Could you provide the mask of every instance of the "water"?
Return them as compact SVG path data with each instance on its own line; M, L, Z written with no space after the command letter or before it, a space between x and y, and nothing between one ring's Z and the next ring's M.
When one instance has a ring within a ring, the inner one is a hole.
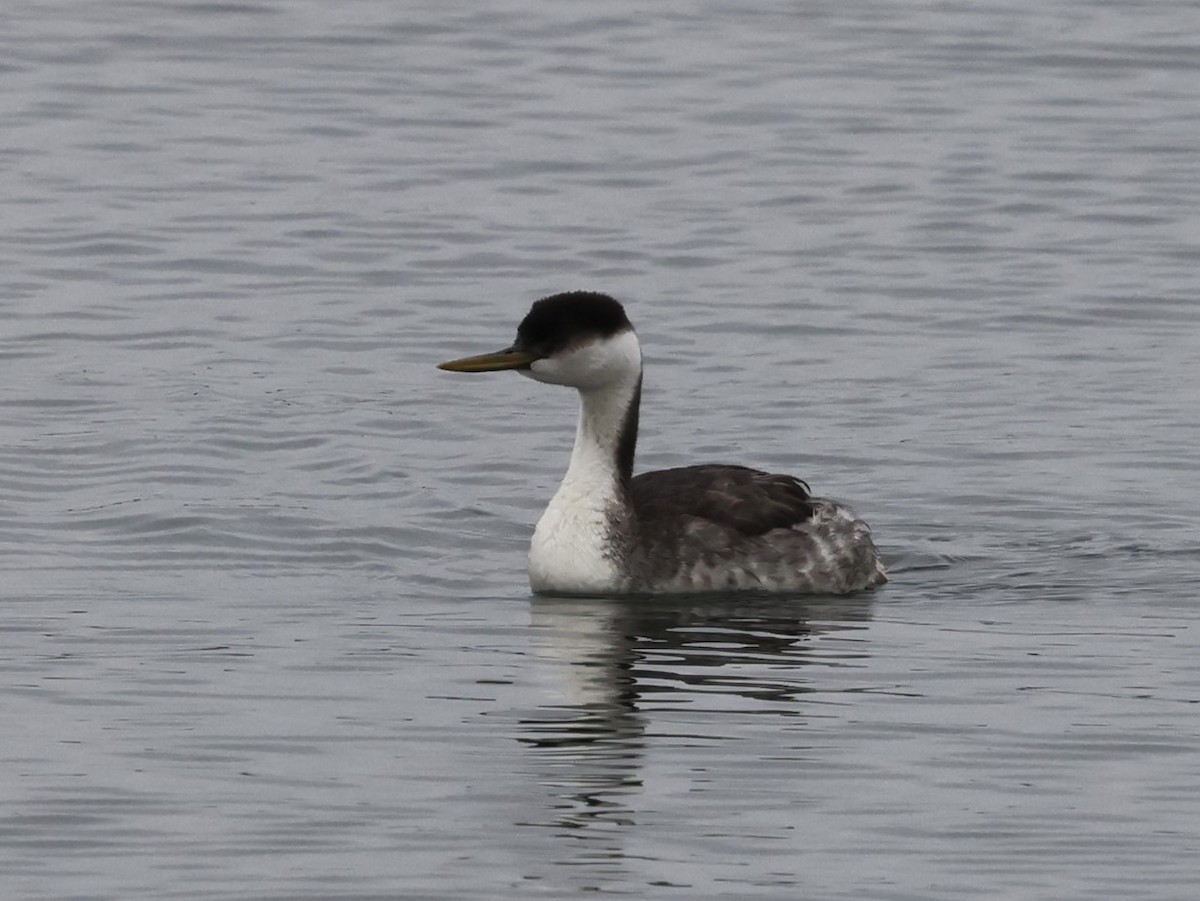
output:
M9 899L558 898L596 892L642 898L1191 898L1200 875L1200 528L1197 523L1200 64L1191 3L681 4L676 5L280 3L7 3L0 17L4 239L0 246L0 874ZM625 298L648 351L641 467L725 459L796 472L872 521L895 578L878 594L842 600L569 601L528 596L523 561L532 523L564 467L574 411L571 395L511 377L450 377L434 362L503 345L532 298L582 286Z

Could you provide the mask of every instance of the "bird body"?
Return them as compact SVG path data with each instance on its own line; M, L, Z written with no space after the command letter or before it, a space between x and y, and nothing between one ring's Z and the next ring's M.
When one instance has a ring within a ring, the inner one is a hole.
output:
M609 296L590 292L573 292L540 299L521 323L516 342L507 350L442 363L441 368L468 373L512 368L539 381L576 387L582 400L575 442L565 477L536 526L529 555L529 582L536 593L579 594L667 594L718 591L845 593L881 585L887 578L867 525L848 508L832 500L812 497L802 480L734 465L704 464L633 475L643 372L640 345L621 305Z

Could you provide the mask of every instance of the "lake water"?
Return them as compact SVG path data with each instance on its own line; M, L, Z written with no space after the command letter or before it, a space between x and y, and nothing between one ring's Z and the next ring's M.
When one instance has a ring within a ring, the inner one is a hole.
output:
M0 12L0 209L0 879L5 899L497 899L601 894L654 899L1194 899L1200 876L1200 306L1200 50L1193 2L675 3L106 2L10 2ZM894 577L879 593L839 600L571 600L530 597L523 568L531 527L565 467L576 412L573 394L510 376L451 376L436 361L503 346L533 298L582 287L625 299L648 354L639 469L719 459L792 472L852 503L873 525Z

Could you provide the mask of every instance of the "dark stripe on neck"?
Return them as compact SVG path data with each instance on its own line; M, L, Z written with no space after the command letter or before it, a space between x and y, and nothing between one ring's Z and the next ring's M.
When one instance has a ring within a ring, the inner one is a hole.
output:
M616 462L619 475L622 484L627 487L631 479L637 442L642 378L640 374L630 403L626 410L619 434L616 451Z

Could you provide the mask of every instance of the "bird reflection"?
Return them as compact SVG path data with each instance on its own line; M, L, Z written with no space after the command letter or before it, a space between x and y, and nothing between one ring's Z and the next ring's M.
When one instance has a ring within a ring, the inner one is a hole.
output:
M551 691L558 697L521 721L521 739L531 749L539 782L551 792L549 821L538 825L594 832L588 858L614 861L623 856L619 827L634 823L648 736L662 742L662 728L654 730L655 715L671 722L671 736L679 736L680 714L727 712L732 716L750 712L802 716L804 696L813 691L820 671L811 665L848 665L865 655L858 642L821 643L820 638L864 628L871 616L871 596L802 599L774 596L749 597L575 598L541 596L532 600L532 618L540 654L553 673ZM717 741L727 734L709 731L682 738Z

